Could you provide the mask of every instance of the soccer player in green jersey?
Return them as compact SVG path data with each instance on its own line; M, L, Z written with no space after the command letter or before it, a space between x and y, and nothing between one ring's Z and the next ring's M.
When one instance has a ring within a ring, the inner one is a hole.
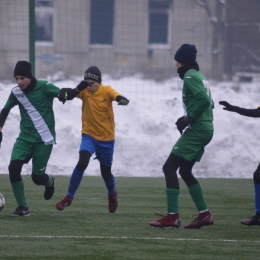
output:
M53 146L55 143L55 122L53 110L53 101L58 95L61 90L50 82L43 80L38 80L32 75L31 64L26 61L18 61L14 70L14 75L17 85L13 88L5 105L0 114L0 132L2 137L2 129L10 111L14 106L18 105L21 117L20 126L20 133L13 147L9 169L9 176L14 195L17 202L18 206L14 212L10 213L10 216L29 216L30 212L26 200L24 192L24 186L21 175L22 165L28 163L32 158L32 179L35 184L45 186L44 198L47 200L51 199L54 193L54 176L45 173L48 161L50 157Z
M198 216L190 223L183 227L188 228L199 228L204 226L213 225L214 221L212 216L205 201L201 187L198 181L192 173L192 169L195 163L200 161L203 155L205 146L210 142L213 136L213 103L207 78L199 71L199 66L196 60L196 55L197 51L195 46L190 44L183 44L177 51L174 58L176 62L177 71L181 79L184 81L182 93L183 106L185 115L178 119L176 124L181 136L175 144L168 158L163 166L163 170L166 181L166 188L167 208L168 214L160 219L149 223L153 227L179 227L181 223L178 206L179 188L179 183L177 175L177 170L187 186L190 194L198 210Z

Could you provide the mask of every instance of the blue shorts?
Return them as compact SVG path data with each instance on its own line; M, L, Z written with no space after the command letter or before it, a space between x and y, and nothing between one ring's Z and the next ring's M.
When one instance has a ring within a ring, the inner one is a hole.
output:
M95 152L96 156L95 160L96 159L98 159L101 165L108 166L112 166L113 156L114 150L114 146L115 140L107 141L99 141L86 134L82 134L82 139L79 151L81 151L85 150L90 152L92 156Z

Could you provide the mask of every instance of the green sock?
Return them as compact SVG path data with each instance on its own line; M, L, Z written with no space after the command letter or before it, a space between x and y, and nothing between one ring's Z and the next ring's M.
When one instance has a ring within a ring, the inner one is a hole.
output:
M189 192L199 212L208 209L207 206L206 202L203 195L201 187L199 183L193 185L189 187L188 186Z
M18 206L22 206L27 207L26 198L25 199L24 189L24 185L22 180L20 181L15 183L11 183L11 184L15 198L17 202Z
M170 188L166 188L167 207L168 213L174 213L172 212L177 213L178 213L178 201L179 193L180 193L179 189Z
M48 181L45 185L45 187L50 187L53 183L53 178L49 176L48 177Z

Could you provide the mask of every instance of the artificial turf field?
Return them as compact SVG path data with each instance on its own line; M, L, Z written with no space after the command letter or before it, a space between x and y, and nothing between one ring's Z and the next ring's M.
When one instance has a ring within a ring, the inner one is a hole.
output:
M182 227L191 221L193 215L197 215L196 209L182 180L180 182L179 211L182 223L180 228L152 228L147 223L159 218L154 215L154 211L166 214L165 178L131 178L117 177L116 182L119 195L119 207L114 214L108 213L107 206L106 191L101 177L84 177L71 206L59 213L54 206L66 193L69 177L65 176L56 176L56 189L53 197L49 202L43 199L44 188L35 185L29 176L23 176L27 200L31 213L30 217L11 217L7 215L17 207L11 188L8 175L2 174L0 178L0 192L5 196L6 206L0 214L0 259L89 259L93 260L128 259L147 259L156 260L175 259L196 259L200 260L213 259L217 260L236 259L259 259L260 253L260 226L248 227L239 224L240 219L251 217L254 213L254 193L252 180L236 179L199 179L202 186L207 203L215 221L214 226L191 230L187 230Z

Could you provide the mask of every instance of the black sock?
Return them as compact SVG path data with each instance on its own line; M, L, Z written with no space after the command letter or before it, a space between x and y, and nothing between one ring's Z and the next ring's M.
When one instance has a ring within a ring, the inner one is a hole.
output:
M260 218L260 213L258 212L257 211L255 216L258 218Z

